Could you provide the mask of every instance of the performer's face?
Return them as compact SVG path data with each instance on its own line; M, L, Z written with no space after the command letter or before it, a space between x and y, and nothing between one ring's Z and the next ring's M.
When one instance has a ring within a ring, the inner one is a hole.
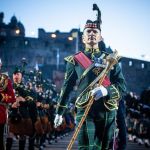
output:
M93 28L86 28L83 32L83 37L82 35L83 41L83 43L86 44L93 46L94 45L99 44L97 43L101 41L101 33L99 29Z
M21 83L22 77L22 73L18 72L18 73L13 74L13 79L14 83Z

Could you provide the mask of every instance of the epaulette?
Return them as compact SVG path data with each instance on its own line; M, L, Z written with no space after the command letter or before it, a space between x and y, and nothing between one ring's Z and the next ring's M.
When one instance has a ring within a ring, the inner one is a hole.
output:
M75 63L74 56L72 55L69 56L64 58L65 61L66 59L66 61L71 63L71 64L75 65Z
M7 87L8 83L8 76L5 74L1 73L0 76L0 92L4 91Z

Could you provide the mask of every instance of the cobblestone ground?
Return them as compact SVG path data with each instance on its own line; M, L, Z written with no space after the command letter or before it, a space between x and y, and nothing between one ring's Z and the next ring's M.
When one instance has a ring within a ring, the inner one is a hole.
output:
M68 143L69 143L72 136L72 134L70 134L66 136L61 139L57 139L59 140L56 142L53 141L51 145L48 144L48 142L46 142L46 147L42 150L66 150ZM127 149L128 150L147 150L150 148L147 148L143 145L139 145L136 143L132 142L128 142ZM18 150L18 140L15 140L13 144L13 146L12 150ZM77 150L77 142L76 140L73 146L72 150ZM27 141L25 150L28 150L28 143ZM35 150L37 150L40 148L35 148Z

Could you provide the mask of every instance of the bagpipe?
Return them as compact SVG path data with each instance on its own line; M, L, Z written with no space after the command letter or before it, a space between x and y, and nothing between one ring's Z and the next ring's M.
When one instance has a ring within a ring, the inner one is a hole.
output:
M8 119L9 117L9 128L10 132L15 133L13 134L24 135L32 135L34 130L33 129L33 120L36 119L36 114L34 111L36 111L36 106L34 100L34 99L30 94L31 91L23 84L14 84L15 94L16 92L16 98L17 108L12 108L11 107ZM23 101L18 100L20 97L24 99ZM31 116L32 114L32 118ZM34 114L35 116L33 116Z
M51 132L53 130L52 123L49 117L49 115L53 115L51 114L49 114L48 111L50 109L50 105L45 102L45 97L44 97L40 94L38 94L37 99L37 119L35 123L35 128L37 135L43 135L43 134Z
M49 118L47 114L45 114L42 116L41 117L38 113L37 119L34 125L35 126L35 130L37 135L42 135L46 133L52 132L53 128L51 121L50 122Z

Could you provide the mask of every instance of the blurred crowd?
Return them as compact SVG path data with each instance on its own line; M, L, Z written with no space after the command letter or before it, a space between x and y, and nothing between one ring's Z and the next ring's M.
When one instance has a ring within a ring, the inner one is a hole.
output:
M0 111L4 111L1 113L0 122L1 127L0 134L0 145L3 150L11 150L13 146L14 141L18 141L19 145L18 150L24 150L28 142L28 150L34 150L36 146L40 150L44 149L46 143L51 144L58 141L58 139L62 138L67 135L71 131L75 128L74 115L74 106L69 103L65 113L63 117L63 124L56 128L54 125L55 110L57 106L57 102L59 93L56 89L55 83L50 79L44 79L41 71L37 68L33 68L33 71L26 72L26 65L24 62L23 65L15 67L12 75L8 76L8 73L1 70L0 75ZM9 99L14 95L13 100ZM8 81L10 81L10 85L8 85ZM3 127L5 131L3 134ZM9 91L12 89L10 93Z
M138 143L140 145L145 145L146 147L150 147L150 88L147 88L142 92L140 96L139 96L132 92L130 92L125 96L126 112L126 121L128 136L128 140L131 141Z

